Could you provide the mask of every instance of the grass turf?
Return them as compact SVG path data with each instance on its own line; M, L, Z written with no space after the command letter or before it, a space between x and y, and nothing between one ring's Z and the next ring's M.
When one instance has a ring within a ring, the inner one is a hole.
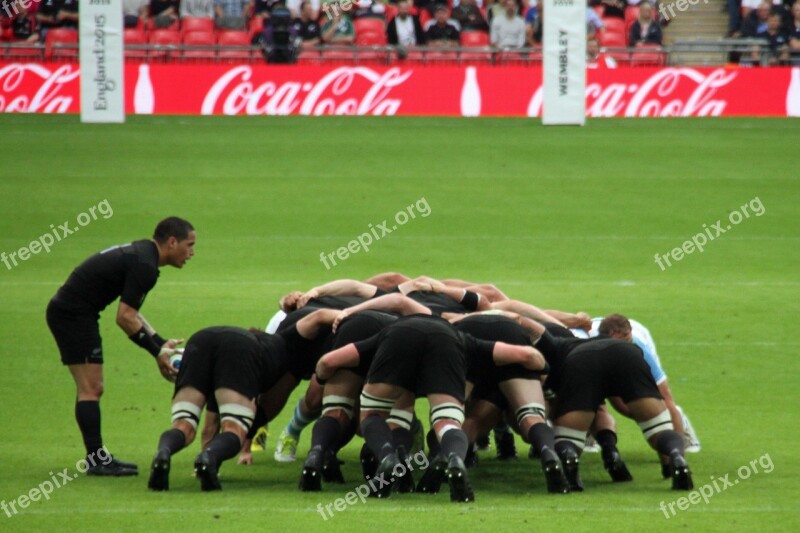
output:
M587 492L563 497L547 496L538 465L525 459L500 464L487 452L472 476L478 502L470 505L451 505L445 493L432 497L409 495L355 505L325 521L316 510L358 486L358 442L341 452L347 485L308 495L296 490L300 464L276 464L271 457L278 433L292 415L288 407L272 425L268 450L250 467L223 465L223 493L202 495L190 473L197 443L174 459L170 493L156 494L146 491L147 470L159 435L169 424L170 386L160 378L152 361L117 330L111 309L101 319L106 361L103 431L106 444L118 457L139 463L141 476L127 479L78 478L10 517L0 512L1 530L143 530L241 528L275 530L385 530L389 531L566 529L573 530L751 529L796 530L798 522L797 409L798 221L799 186L795 166L800 121L757 119L593 120L584 128L543 128L533 120L374 118L130 118L126 125L80 125L76 116L0 115L0 138L5 149L0 166L0 252L11 253L59 225L107 199L113 211L10 270L0 263L0 315L5 371L0 376L4 425L0 500L13 501L66 467L72 473L83 450L73 416L74 389L44 322L44 306L75 265L106 246L149 236L157 219L172 213L189 218L198 230L197 255L182 272L166 267L142 311L161 333L187 337L202 326L224 324L263 326L283 293L337 278L363 278L380 271L462 277L496 284L510 295L550 309L584 310L594 315L617 311L641 320L653 333L676 398L690 416L704 445L702 453L689 456L697 488L720 478L738 479L737 469L767 454L775 469L759 473L667 519L659 506L683 495L671 492L635 424L618 416L621 450L636 480L632 484L611 485L598 456L587 455L582 469ZM653 261L757 196L766 208L663 272ZM431 209L328 271L319 259L350 241L424 197ZM300 456L308 450L309 429L301 439Z

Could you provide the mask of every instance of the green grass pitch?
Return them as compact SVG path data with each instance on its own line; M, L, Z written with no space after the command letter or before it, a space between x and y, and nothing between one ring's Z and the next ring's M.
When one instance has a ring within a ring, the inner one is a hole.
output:
M101 321L106 357L106 391L102 405L105 444L119 457L139 463L140 477L123 479L78 478L10 517L0 511L0 530L101 531L235 530L298 531L510 531L797 530L800 523L797 412L800 231L800 186L797 162L800 121L743 119L592 120L583 128L543 128L537 121L511 119L131 117L126 125L80 125L77 117L0 115L0 252L13 253L45 233L107 199L113 211L10 269L0 262L0 336L2 340L0 470L0 500L14 501L65 468L72 472L83 451L73 414L74 388L44 321L45 304L73 267L90 254L111 245L149 236L157 220L173 213L190 219L198 230L196 257L181 271L166 267L142 311L161 333L185 337L207 325L264 326L282 294L336 278L365 278L381 270L493 282L512 296L545 307L601 314L621 311L651 328L678 403L686 409L703 443L703 452L688 456L697 488L727 475L736 484L667 518L659 506L676 500L635 424L618 416L620 447L636 481L612 485L597 455L585 455L583 471L587 492L560 497L547 495L538 465L524 457L527 448L518 437L519 460L501 464L487 451L472 474L477 502L469 505L450 504L446 492L437 496L405 495L355 505L325 521L317 510L359 485L358 441L341 451L347 485L308 495L297 491L300 463L277 464L272 458L276 437L292 413L286 409L272 425L268 453L256 454L254 466L223 465L223 493L203 494L190 474L197 443L174 458L170 493L148 493L147 473L159 434L169 426L170 385L158 375L153 360L124 337L108 310ZM327 271L319 259L424 197L431 209ZM751 216L662 272L653 257L668 252L758 196L764 215ZM774 467L740 480L738 472L767 453ZM299 456L308 452L309 429L301 439Z

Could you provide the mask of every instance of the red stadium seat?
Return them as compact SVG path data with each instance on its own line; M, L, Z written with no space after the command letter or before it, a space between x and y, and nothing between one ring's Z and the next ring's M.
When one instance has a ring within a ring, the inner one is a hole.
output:
M174 30L162 30L160 29L151 31L148 37L148 41L151 46L157 47L156 51L151 49L150 58L162 61L166 61L178 54L169 48L179 46L181 42L180 33Z
M627 47L627 38L624 34L615 32L604 31L598 34L598 39L601 46L608 47Z
M354 24L356 39L360 33L381 33L385 35L386 30L385 25L383 20L375 17L364 17L355 19Z
M226 30L218 33L217 43L219 47L218 54L219 58L228 62L245 61L252 59L253 55L253 50L251 46L251 39L249 33L245 31ZM227 49L224 47L235 47L238 49ZM248 49L242 49L242 47L251 47Z
M388 24L397 14L397 8L395 5L388 3L384 4L385 14L385 18Z
M146 44L147 40L144 30L138 28L126 28L124 31L124 40L125 50L124 54L126 60L141 61L146 59L148 55L147 49L131 49L130 45L137 47L137 48Z
M652 67L662 66L666 64L666 55L661 49L660 45L644 43L637 46L634 53L631 56L630 66L643 67L645 66Z
M75 29L55 28L47 31L45 39L45 58L48 60L52 59L77 60L78 56L78 33Z
M477 31L469 30L467 31L463 31L460 35L460 42L462 47L485 47L490 45L489 33L482 31Z
M214 22L212 18L192 17L185 17L181 19L180 28L181 32L185 33L197 31L214 32Z
M430 19L431 21L432 16L428 10L423 8L419 10L419 21L424 31L425 29L426 24Z
M365 31L356 31L355 40L355 45L360 46L387 46L387 36L385 32Z
M616 33L625 34L625 21L621 19L614 17L605 17L601 19L603 23L605 29L605 33Z
M250 21L248 30L251 38L257 35L262 33L264 29L264 25L263 18L259 17L253 17Z
M202 60L213 60L216 56L216 50L213 48L216 43L216 37L214 33L210 31L194 31L183 34L182 45L189 47L202 47L204 48L183 50L183 59Z
M180 27L180 23L178 19L174 20L169 26L161 28L156 28L154 25L154 21L151 17L145 24L145 29L148 31L169 30L170 31L179 31Z

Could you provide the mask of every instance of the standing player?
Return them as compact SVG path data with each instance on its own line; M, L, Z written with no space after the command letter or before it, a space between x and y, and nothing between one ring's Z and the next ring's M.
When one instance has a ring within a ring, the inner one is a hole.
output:
M98 321L100 312L119 297L116 322L132 341L149 352L154 358L163 377L171 382L175 380L176 370L168 360L179 340L165 340L155 332L138 312L147 294L154 286L159 275L159 267L167 265L180 268L194 255L195 233L193 226L188 221L175 217L170 217L158 222L152 240L142 240L104 250L90 257L76 268L48 304L46 316L48 325L57 343L63 364L68 366L77 388L75 414L88 456L103 448L99 401L103 391L103 355ZM112 459L108 464L97 464L86 472L90 475L117 476L138 475L137 465Z

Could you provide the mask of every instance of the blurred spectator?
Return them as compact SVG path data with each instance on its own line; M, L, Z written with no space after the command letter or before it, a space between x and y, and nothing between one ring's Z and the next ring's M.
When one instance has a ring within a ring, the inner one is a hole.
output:
M253 17L259 17L265 19L269 18L273 8L277 5L283 5L284 4L282 0L252 0L249 6L249 11ZM296 15L292 14L293 18Z
M167 28L177 21L179 17L179 8L177 0L150 0L149 7L149 15L155 28Z
M436 7L434 19L428 22L425 34L425 40L429 46L439 47L458 46L460 37L460 31L453 22L449 21L448 8L441 4Z
M599 45L598 39L594 37L587 38L587 52L586 67L594 69L601 68L616 68L618 63L611 57L606 55Z
M354 27L349 15L343 11L337 0L323 5L323 9L326 13L328 20L324 24L321 31L321 41L326 44L335 44L344 45L353 44L355 40L355 32ZM326 5L331 7L326 9Z
M403 46L405 47L425 44L425 36L417 16L411 15L411 6L409 0L401 0L397 2L397 14L389 23L387 27L387 37L389 44Z
M355 18L361 18L368 17L385 19L385 8L381 2L370 0L361 0L357 3L357 7L354 11L353 16Z
M768 18L772 11L772 4L767 0L763 0L758 6L757 8L751 11L742 24L740 35L743 37L755 37L760 33L767 31ZM738 34L734 36L740 36Z
M635 0L628 2L624 0L603 0L599 3L604 7L603 17L615 17L625 19L625 11L628 4L632 5L636 5L640 3L640 0Z
M321 33L319 25L316 19L316 12L310 0L304 0L299 4L300 16L293 20L294 34L301 38L301 47L310 47L320 44L321 40Z
M461 0L457 7L454 7L450 17L459 23L461 31L470 30L489 31L489 26L483 16L479 8L476 4L476 0Z
M145 21L147 20L149 0L123 0L122 4L123 10L124 28L134 28L138 26L140 21Z
M39 40L38 25L35 15L31 14L22 2L16 4L16 9L11 9L9 20L14 40L18 42L25 42L32 43ZM4 17L7 13L2 14Z
M587 7L586 11L587 33L587 37L594 36L599 32L603 32L604 26L602 20L592 8Z
M65 28L77 29L79 17L78 8L78 0L42 0L41 6L36 14L35 18L40 27L40 36L43 41L49 29L58 27Z
M484 4L484 0L474 0L472 3L476 5L478 8L482 8ZM451 5L454 10L457 7L461 4L461 0L452 0Z
M789 57L789 52L788 47L789 37L784 28L781 13L774 12L768 15L767 27L763 32L759 32L756 37L767 40L769 49L768 60L768 65L776 65L788 61ZM762 52L758 48L752 51L752 60L758 63Z
M213 0L180 0L180 9L179 7L180 18L189 17L214 19L214 11Z
M503 0L488 0L488 5L486 11L487 19L490 25L492 20L497 16L503 16L505 9L503 2ZM531 0L529 5L535 10L537 4L537 0Z
M247 15L250 3L246 0L213 0L215 15L215 26L220 29L244 30L247 20Z
M662 44L662 31L660 25L654 20L652 4L647 1L642 1L639 6L639 14L637 20L631 25L629 37L628 45L632 47L641 44Z
M543 4L539 3L536 8L538 11L531 16L530 9L526 18L526 42L527 46L532 47L540 45L542 41L543 27ZM530 17L531 21L527 22Z
M789 33L790 41L789 45L793 55L800 54L800 0L799 0L793 4L791 10L792 18L792 22L789 27Z
M749 16L751 12L758 8L758 6L765 0L739 0L739 10L743 19L745 19Z
M301 17L302 10L302 6L301 4L305 1L309 1L312 11L312 19L318 19L320 14L320 9L321 5L320 0L287 0L286 2L286 6L292 14L292 16L297 18Z
M436 7L440 4L442 0L414 0L414 4L417 8L419 13L423 9L427 10L432 16L436 13L435 12Z
M520 48L525 46L526 34L525 22L518 14L516 0L505 0L505 12L503 16L498 16L493 19L491 29L491 41L492 45L505 49L510 48Z

